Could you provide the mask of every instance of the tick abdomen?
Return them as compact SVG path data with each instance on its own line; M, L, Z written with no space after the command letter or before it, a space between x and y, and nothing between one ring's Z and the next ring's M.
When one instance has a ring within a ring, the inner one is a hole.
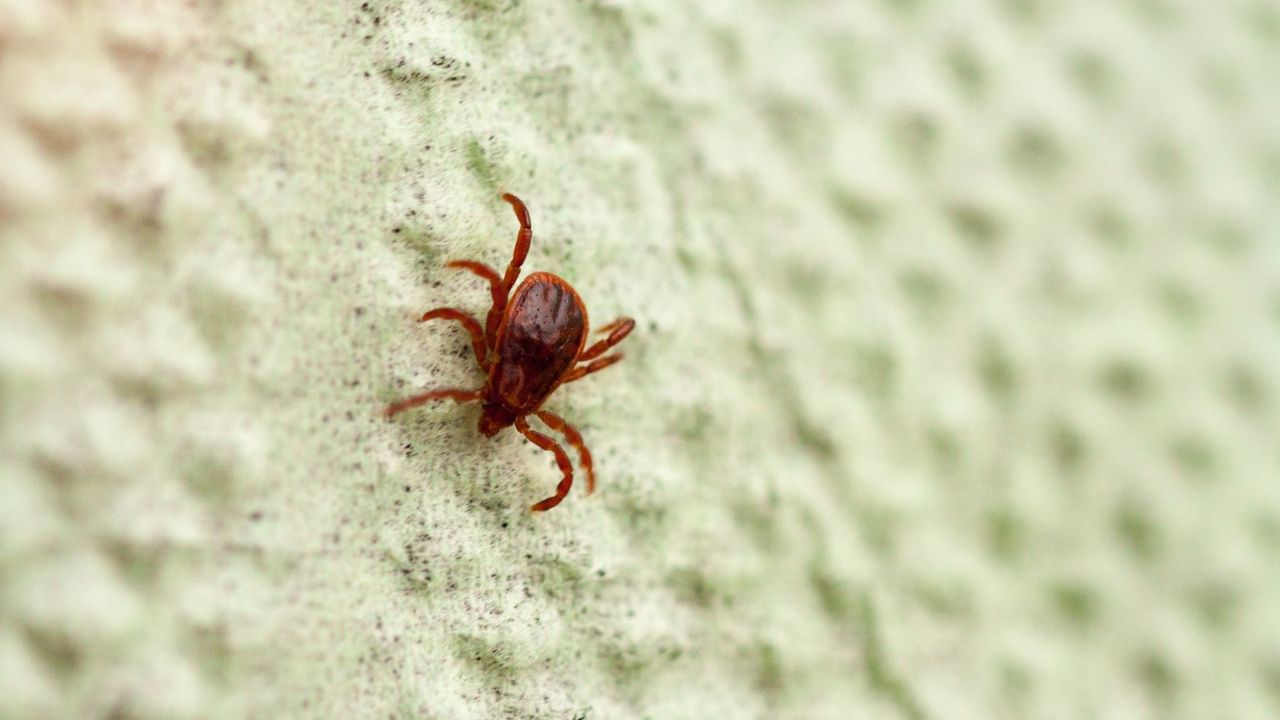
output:
M516 289L509 305L507 319L499 330L496 346L498 360L492 369L490 401L500 403L521 414L537 409L576 360L584 345L587 331L587 318L580 299L568 283L553 274L540 272L529 275Z

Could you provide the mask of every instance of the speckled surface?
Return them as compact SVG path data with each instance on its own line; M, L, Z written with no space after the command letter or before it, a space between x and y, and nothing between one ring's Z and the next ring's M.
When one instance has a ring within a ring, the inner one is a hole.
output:
M393 1L306 3L5 0L0 7L0 718L1271 718L1280 715L1280 205L1280 12L1269 2L670 2ZM500 189L528 201L536 234L527 269L556 271L577 286L597 323L624 313L639 319L625 363L559 392L548 407L577 423L596 454L600 488L541 516L526 513L558 480L549 457L510 431L488 441L475 432L478 409L441 404L383 422L379 407L422 388L480 382L461 331L449 323L415 324L415 314L444 303L483 313L488 295L477 279L441 268L451 257L505 263L516 228Z

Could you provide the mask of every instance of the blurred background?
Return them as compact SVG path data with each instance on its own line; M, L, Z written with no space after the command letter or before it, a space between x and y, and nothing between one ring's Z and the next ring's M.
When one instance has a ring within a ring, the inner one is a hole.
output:
M1273 718L1280 715L1280 205L1280 6L1263 0L971 1L380 0L337 2L3 0L0 15L0 718ZM559 480L549 456L514 433L482 438L476 407L439 404L384 422L384 404L429 387L480 385L466 338L453 323L415 323L424 310L446 304L484 315L489 295L474 277L443 269L455 257L505 265L517 227L498 192L515 192L530 206L536 238L525 270L553 271L575 284L597 325L623 313L639 320L622 364L558 392L546 406L578 425L595 455L599 487L539 516L526 511Z

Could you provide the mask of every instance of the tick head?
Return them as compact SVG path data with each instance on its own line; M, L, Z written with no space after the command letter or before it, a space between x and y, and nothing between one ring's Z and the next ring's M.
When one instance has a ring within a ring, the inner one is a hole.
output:
M516 416L506 407L499 403L484 403L479 424L479 431L487 437L492 437L504 428L513 424Z

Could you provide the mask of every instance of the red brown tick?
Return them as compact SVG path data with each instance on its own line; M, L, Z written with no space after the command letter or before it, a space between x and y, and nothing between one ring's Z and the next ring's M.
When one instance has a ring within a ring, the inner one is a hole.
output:
M526 417L534 414L552 429L562 434L577 451L587 480L587 492L592 494L595 484L592 457L579 432L561 417L540 408L557 387L603 369L623 359L621 353L603 355L630 333L636 324L631 318L620 317L597 331L608 335L584 350L589 329L587 311L577 292L563 279L546 271L533 273L511 292L531 245L532 233L529 213L523 202L512 194L501 195L511 205L520 225L512 257L503 276L487 264L466 260L449 261L447 267L467 270L488 281L493 301L483 330L476 318L456 308L444 307L426 312L419 320L446 319L459 321L470 335L476 360L488 379L479 391L454 388L437 389L395 402L385 409L387 418L437 399L451 399L459 403L483 401L478 430L489 438L510 424L538 447L553 453L563 476L554 495L531 506L533 512L549 510L565 499L573 482L573 469L565 450L550 437L531 428Z

